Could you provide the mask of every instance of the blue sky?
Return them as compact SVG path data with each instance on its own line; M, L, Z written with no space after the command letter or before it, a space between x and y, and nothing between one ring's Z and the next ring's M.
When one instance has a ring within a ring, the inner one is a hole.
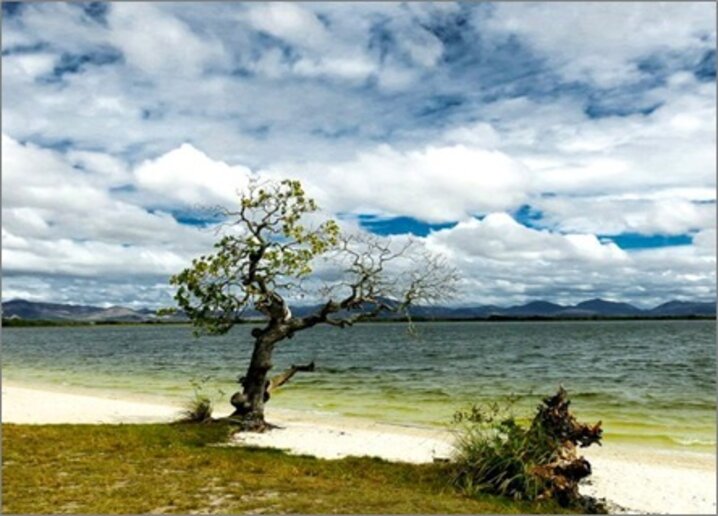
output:
M158 306L171 300L166 277L212 246L214 221L204 219L197 206L218 203L231 204L249 176L301 179L328 216L336 216L347 231L366 231L399 241L412 233L430 249L445 255L465 276L460 302L510 304L541 298L567 303L599 296L648 306L670 299L713 299L715 295L715 156L716 97L715 6L710 3L408 3L195 3L63 4L3 4L3 298Z

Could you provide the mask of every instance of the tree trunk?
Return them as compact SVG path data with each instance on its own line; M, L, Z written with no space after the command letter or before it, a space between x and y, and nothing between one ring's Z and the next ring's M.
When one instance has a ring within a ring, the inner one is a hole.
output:
M263 431L267 426L264 417L264 404L267 398L267 373L272 368L271 358L276 340L261 336L256 339L254 349L246 375L239 380L243 387L242 393L235 393L232 397L231 402L236 411L230 417L238 419L244 429L251 431Z

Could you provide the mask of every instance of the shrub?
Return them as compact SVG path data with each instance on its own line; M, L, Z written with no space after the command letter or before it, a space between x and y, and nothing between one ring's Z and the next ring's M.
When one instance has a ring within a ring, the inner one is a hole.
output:
M208 376L200 379L193 378L190 382L193 388L193 398L187 402L181 417L178 422L185 423L200 423L207 422L212 420L213 405L211 399L203 392L205 384L212 378Z
M211 400L205 396L198 395L193 399L188 402L181 418L179 422L188 423L200 423L208 421L212 419L213 406Z
M452 465L452 483L466 494L473 495L481 491L508 496L517 500L531 500L552 499L564 506L580 506L593 512L600 512L602 507L594 501L582 497L578 491L578 482L590 474L590 464L576 453L576 445L583 447L600 441L602 431L599 425L589 426L578 423L568 410L569 402L564 389L560 388L557 394L543 400L530 424L520 424L512 413L510 405L502 406L498 404L474 405L468 410L455 413L454 421L460 426L457 432L456 452Z

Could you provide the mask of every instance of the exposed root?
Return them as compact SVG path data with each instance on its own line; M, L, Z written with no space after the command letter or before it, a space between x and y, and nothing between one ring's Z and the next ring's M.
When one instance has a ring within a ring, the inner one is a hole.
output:
M220 420L228 423L236 428L236 432L247 432L262 433L266 431L279 428L275 425L267 422L262 418L237 415L234 414Z
M533 473L545 480L546 489L541 497L557 499L562 505L577 505L582 507L588 512L607 512L603 502L580 494L578 487L580 481L591 474L591 465L585 458L579 455L578 448L583 448L595 443L600 445L602 434L601 422L591 425L579 423L569 409L570 401L564 388L560 386L558 392L553 396L545 398L532 422L530 431L546 437L552 444L554 451L549 462L535 467Z

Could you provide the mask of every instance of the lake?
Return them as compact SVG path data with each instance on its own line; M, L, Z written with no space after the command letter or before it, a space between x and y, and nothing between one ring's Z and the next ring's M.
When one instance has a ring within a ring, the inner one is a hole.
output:
M716 420L716 321L565 321L559 322L475 322L417 323L414 335L401 323L361 324L346 330L321 326L278 344L275 356L275 372L294 363L316 362L318 371L299 375L271 398L272 406L406 424L437 425L447 424L455 411L472 403L496 400L513 393L519 399L514 409L520 414L530 414L542 396L553 393L560 383L568 390L578 419L587 422L602 419L608 440L645 445L704 451L715 450ZM25 384L50 385L185 400L192 396L191 379L209 378L202 389L214 398L222 398L237 390L236 378L243 373L251 352L250 325L239 325L227 336L193 338L190 326L128 326L3 328L3 378Z

